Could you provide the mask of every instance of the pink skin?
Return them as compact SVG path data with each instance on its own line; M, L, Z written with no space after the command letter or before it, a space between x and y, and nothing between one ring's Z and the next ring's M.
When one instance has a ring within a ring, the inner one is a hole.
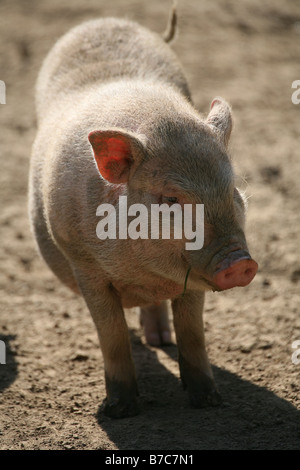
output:
M249 255L242 256L237 259L232 259L229 253L228 257L221 262L219 269L217 269L213 277L213 281L219 289L224 290L240 286L246 286L252 281L255 276L257 272L258 266L256 262L251 259Z

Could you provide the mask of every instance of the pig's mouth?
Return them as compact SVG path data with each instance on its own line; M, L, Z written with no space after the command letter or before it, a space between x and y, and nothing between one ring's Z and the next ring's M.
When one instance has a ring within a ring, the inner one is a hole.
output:
M203 276L198 274L197 276L197 280L204 284L208 287L208 289L213 291L213 292L217 291L221 291L223 289L218 286L212 281Z
M199 273L199 271L195 269L194 270L192 266L188 266L190 267L187 270L184 283L184 287L182 295L184 295L184 294L186 290L188 280L190 277L190 281L192 281L193 285L198 285L196 286L202 285L203 289L208 290L216 291L220 291L223 290L214 283L214 282L203 275Z
M185 293L188 281L191 281L188 283L192 283L192 286L197 288L200 284L202 288L206 290L219 291L221 290L212 280L205 276L199 270L193 266L190 265L190 264L183 254L181 256L182 260L187 267L182 295Z

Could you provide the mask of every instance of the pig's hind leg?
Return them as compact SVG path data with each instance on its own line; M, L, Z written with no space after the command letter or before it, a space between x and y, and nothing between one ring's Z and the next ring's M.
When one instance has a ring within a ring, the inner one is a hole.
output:
M143 327L147 343L154 346L166 345L171 343L171 334L169 322L168 307L167 302L163 301L158 305L154 305L146 307L141 308L140 317L140 322Z

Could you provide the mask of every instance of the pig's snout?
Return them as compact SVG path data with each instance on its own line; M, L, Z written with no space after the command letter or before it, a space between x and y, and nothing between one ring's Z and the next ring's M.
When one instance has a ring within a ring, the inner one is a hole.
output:
M248 285L253 279L257 273L258 265L250 256L246 251L242 250L237 250L228 254L226 258L219 264L215 272L213 277L213 281L217 287L223 290L229 289L235 287Z

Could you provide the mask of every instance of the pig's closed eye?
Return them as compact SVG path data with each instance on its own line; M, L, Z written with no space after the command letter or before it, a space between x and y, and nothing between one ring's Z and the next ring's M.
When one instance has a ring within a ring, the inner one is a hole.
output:
M173 196L162 196L162 203L166 203L170 205L175 204L177 204L179 201L177 197Z

